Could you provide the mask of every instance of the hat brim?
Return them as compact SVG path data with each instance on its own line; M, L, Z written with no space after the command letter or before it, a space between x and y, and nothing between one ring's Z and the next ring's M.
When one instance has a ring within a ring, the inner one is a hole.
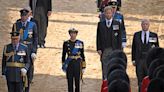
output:
M12 39L18 39L20 37L18 36L11 36Z

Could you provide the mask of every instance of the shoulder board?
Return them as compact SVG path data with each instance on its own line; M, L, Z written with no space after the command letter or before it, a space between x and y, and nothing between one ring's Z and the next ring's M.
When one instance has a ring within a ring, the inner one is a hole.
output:
M64 42L68 43L70 41L68 40L64 41Z
M29 23L34 24L36 23L32 21L28 21L30 22Z
M25 47L26 47L28 46L22 43L19 44Z
M83 43L82 41L77 39L78 42Z
M117 11L117 13L122 15L123 14L119 11Z

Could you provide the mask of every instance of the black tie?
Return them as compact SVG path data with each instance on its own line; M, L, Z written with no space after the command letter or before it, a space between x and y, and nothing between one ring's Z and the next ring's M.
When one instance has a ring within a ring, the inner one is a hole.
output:
M110 21L108 21L108 26L110 26Z
M146 32L144 32L144 43L145 45L147 41L146 38Z

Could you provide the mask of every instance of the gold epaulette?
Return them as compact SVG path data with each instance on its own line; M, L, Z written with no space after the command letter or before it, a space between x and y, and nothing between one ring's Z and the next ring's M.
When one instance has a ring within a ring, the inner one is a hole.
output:
M25 64L24 63L12 62L7 62L6 65L8 67L17 67L21 68L25 67Z
M26 47L29 47L25 44L23 43L19 43L22 45Z
M84 61L82 61L82 68L86 68L86 62Z
M68 56L68 58L75 59L76 60L82 57L80 56Z
M8 56L13 56L15 53L13 51L8 53L6 52L7 46L7 44L4 48L4 55L10 57Z

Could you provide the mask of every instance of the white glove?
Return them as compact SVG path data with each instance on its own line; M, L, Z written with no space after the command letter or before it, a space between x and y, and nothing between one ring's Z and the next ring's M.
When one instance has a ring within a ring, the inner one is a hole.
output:
M82 69L82 72L84 75L85 69L86 68Z
M26 76L27 72L28 71L24 68L22 68L21 71L22 76Z
M122 47L125 48L126 46L126 42L122 42Z
M4 75L2 75L2 77L5 81L6 80L6 76Z
M36 57L36 55L37 54L33 53L31 55L32 60L35 61Z
M134 61L132 61L134 67L135 65L136 67L136 62Z

